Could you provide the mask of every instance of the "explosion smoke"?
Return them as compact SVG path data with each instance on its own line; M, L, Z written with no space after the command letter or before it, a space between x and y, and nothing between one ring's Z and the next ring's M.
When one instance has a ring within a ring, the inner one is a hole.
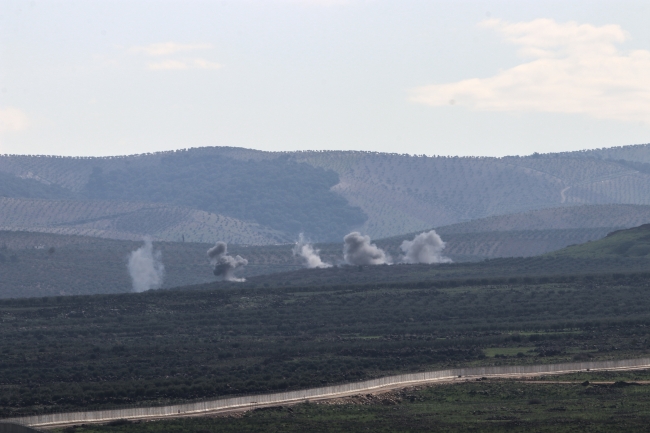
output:
M130 254L128 261L128 270L132 279L133 289L136 292L142 292L147 290L160 288L162 284L164 276L164 266L161 260L161 252L158 250L154 251L151 238L144 238L144 245Z
M392 260L382 249L371 243L371 237L362 235L358 232L352 232L344 237L344 260L351 265L371 265L390 264Z
M303 234L300 234L298 242L294 245L293 252L293 256L300 256L304 261L307 268L328 268L333 266L329 263L323 262L320 257L319 254L320 251L316 249L309 243L305 240Z
M442 251L446 245L435 231L435 230L418 234L412 241L404 240L400 247L404 254L401 261L405 263L424 263L428 264L439 263L451 263L451 259L442 255Z
M224 242L217 242L214 247L211 248L206 252L214 268L213 272L215 276L221 276L225 281L240 282L244 282L246 278L238 278L234 276L235 270L248 264L248 260L245 259L238 255L234 257L227 254L227 244Z

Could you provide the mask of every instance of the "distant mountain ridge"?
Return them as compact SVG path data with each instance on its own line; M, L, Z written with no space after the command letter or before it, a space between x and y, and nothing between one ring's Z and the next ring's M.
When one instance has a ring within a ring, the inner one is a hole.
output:
M0 157L0 175L11 176L12 184L0 192L4 197L89 200L110 200L124 202L153 202L191 208L260 225L291 239L303 231L315 241L338 241L345 232L356 229L369 234L375 239L494 216L544 209L590 204L650 205L650 144L616 148L518 157L433 157L354 151L267 152L229 147L211 147L118 157L86 158L6 155Z

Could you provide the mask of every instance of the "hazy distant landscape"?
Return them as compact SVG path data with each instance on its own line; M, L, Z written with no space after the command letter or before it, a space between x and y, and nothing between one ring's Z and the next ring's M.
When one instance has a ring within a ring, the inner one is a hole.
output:
M31 228L69 234L86 234L121 239L149 234L162 240L178 241L183 234L188 241L211 242L218 235L232 242L255 245L286 242L303 233L314 242L336 242L355 228L375 238L384 238L494 216L544 209L592 204L650 205L650 146L639 145L594 151L497 158L431 157L363 152L294 152L278 153L232 148L207 148L110 158L69 158L38 156L0 156L0 173L12 182L2 182L2 196L13 198L2 206L13 214L2 218L1 228L27 230ZM538 227L530 223L524 229L563 228L559 214ZM610 209L622 223L605 222L607 227L631 227L625 221L625 210ZM142 212L140 219L158 219L147 231L138 226L136 211ZM575 224L571 228L594 228L593 223L585 221L586 227ZM58 200L69 200L63 212Z
M491 365L498 360L523 363L632 357L647 353L645 293L650 276L650 176L643 161L650 145L598 151L500 158L444 158L358 152L272 153L230 148L209 148L115 158L0 157L3 178L0 210L0 307L4 336L0 412L6 416L112 405L157 404L234 394L299 388L451 365ZM425 258L407 259L405 248L426 234L431 235L422 248L433 248ZM356 230L372 237L357 236L362 261L351 258L349 233ZM210 368L207 375L191 366L199 358ZM227 243L227 251L208 254L219 241ZM58 359L56 368L45 367L44 359ZM154 358L158 367L144 367Z
M649 5L643 2L539 2L419 0L73 1L14 0L3 2L0 17L0 433L527 433L642 433L650 426L650 48Z

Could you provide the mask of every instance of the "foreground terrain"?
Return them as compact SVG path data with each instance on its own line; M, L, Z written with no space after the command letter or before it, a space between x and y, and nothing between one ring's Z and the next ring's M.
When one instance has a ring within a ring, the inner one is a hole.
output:
M80 296L0 301L0 414L5 417L42 412L170 403L232 395L305 388L401 373L460 366L534 364L573 360L634 358L644 356L650 348L650 280L647 274L615 275L606 276L562 277L504 281L452 281L373 285L255 289L213 288L151 291L137 294Z
M57 430L66 432L95 433L185 432L190 431L215 432L367 432L506 432L511 431L550 432L644 432L650 419L650 387L647 383L650 375L646 372L584 374L569 376L549 377L533 381L497 380L410 388L379 394L362 395L324 402L260 409L233 416L183 419L147 422L116 421L106 426L89 425Z

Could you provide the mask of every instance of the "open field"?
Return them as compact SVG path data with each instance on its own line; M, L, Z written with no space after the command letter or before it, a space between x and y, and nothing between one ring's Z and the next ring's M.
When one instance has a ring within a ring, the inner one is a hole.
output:
M645 274L628 277L567 278L524 283L425 283L261 289L205 287L201 290L163 290L132 294L65 297L0 301L0 354L0 413L6 417L32 413L140 405L166 404L233 395L284 391L360 380L395 374L464 366L531 364L644 357L650 348L650 281ZM518 350L494 358L496 348ZM519 354L522 347L531 348Z

